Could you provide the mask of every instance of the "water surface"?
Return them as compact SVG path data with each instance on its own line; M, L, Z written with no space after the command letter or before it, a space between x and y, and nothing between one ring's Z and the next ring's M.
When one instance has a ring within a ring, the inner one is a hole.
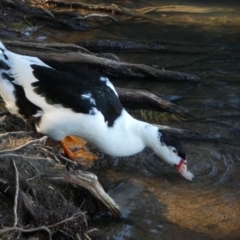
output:
M123 16L114 16L120 20L116 22L107 20L89 21L94 26L86 32L79 32L59 31L49 34L47 41L77 42L77 41L106 39L115 40L128 40L145 44L161 44L166 50L165 52L156 50L118 51L110 51L116 54L125 61L147 64L151 66L194 74L200 77L200 82L162 82L155 80L144 80L112 79L116 86L145 89L159 93L168 98L177 95L176 103L188 109L190 116L183 119L170 117L168 121L162 121L160 117L152 120L159 124L166 124L170 126L195 130L220 137L218 141L183 140L187 153L189 169L197 176L192 183L184 179L173 169L162 162L150 151L145 151L132 157L115 159L106 156L96 165L95 170L105 188L121 207L124 217L123 221L107 220L101 220L94 222L94 227L98 227L100 231L94 235L96 239L123 240L132 239L142 240L147 239L159 239L163 240L182 239L186 240L199 239L240 239L239 219L240 215L240 158L239 139L240 75L240 6L238 1L206 1L144 1L125 0L113 2L127 8L134 8L157 21L152 21Z

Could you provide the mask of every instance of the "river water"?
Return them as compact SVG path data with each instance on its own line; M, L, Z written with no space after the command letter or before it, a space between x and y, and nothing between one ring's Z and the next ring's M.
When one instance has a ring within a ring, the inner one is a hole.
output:
M240 239L240 150L239 146L240 128L240 66L240 1L193 1L129 0L113 2L120 6L137 10L158 20L152 21L117 15L118 23L107 19L89 20L89 24L92 28L85 32L61 32L57 30L48 37L47 41L73 42L89 40L125 40L147 44L161 44L167 51L149 50L118 51L105 50L116 54L122 59L129 62L143 63L151 66L194 74L201 78L196 82L145 80L113 79L114 84L121 87L145 89L158 93L169 99L175 99L175 103L188 109L189 117L179 118L169 114L158 115L154 111L146 110L139 111L139 116L145 111L145 120L174 127L194 130L219 137L219 141L210 141L182 139L186 149L189 168L196 176L193 182L186 181L173 169L157 159L153 153L147 150L134 156L125 158L112 158L105 156L98 162L94 169L105 189L121 207L124 216L123 220L104 219L96 220L93 225L100 230L93 235L93 239L126 240L132 240L159 239L163 240L222 239Z

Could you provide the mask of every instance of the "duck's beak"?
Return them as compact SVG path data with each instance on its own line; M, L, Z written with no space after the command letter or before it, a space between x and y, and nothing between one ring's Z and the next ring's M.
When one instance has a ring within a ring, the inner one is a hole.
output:
M194 176L189 170L188 172L187 165L187 161L183 159L182 158L180 162L177 166L176 164L175 167L182 176L188 180L192 181L194 177Z

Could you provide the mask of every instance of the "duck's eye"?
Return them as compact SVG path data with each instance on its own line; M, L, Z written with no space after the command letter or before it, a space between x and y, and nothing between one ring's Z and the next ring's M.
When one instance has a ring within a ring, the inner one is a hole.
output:
M178 154L177 150L175 149L171 150L176 154Z

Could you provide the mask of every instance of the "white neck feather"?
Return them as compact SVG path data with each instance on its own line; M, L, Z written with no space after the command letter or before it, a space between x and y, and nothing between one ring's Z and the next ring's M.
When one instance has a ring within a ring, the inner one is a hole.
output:
M94 144L104 152L110 155L115 156L129 156L137 153L141 151L146 147L150 147L150 148L154 149L154 145L157 144L158 131L157 127L155 127L147 123L137 120L132 117L124 110L121 115L117 120L112 128L107 128L107 133L103 135L100 141L96 139L90 139Z

